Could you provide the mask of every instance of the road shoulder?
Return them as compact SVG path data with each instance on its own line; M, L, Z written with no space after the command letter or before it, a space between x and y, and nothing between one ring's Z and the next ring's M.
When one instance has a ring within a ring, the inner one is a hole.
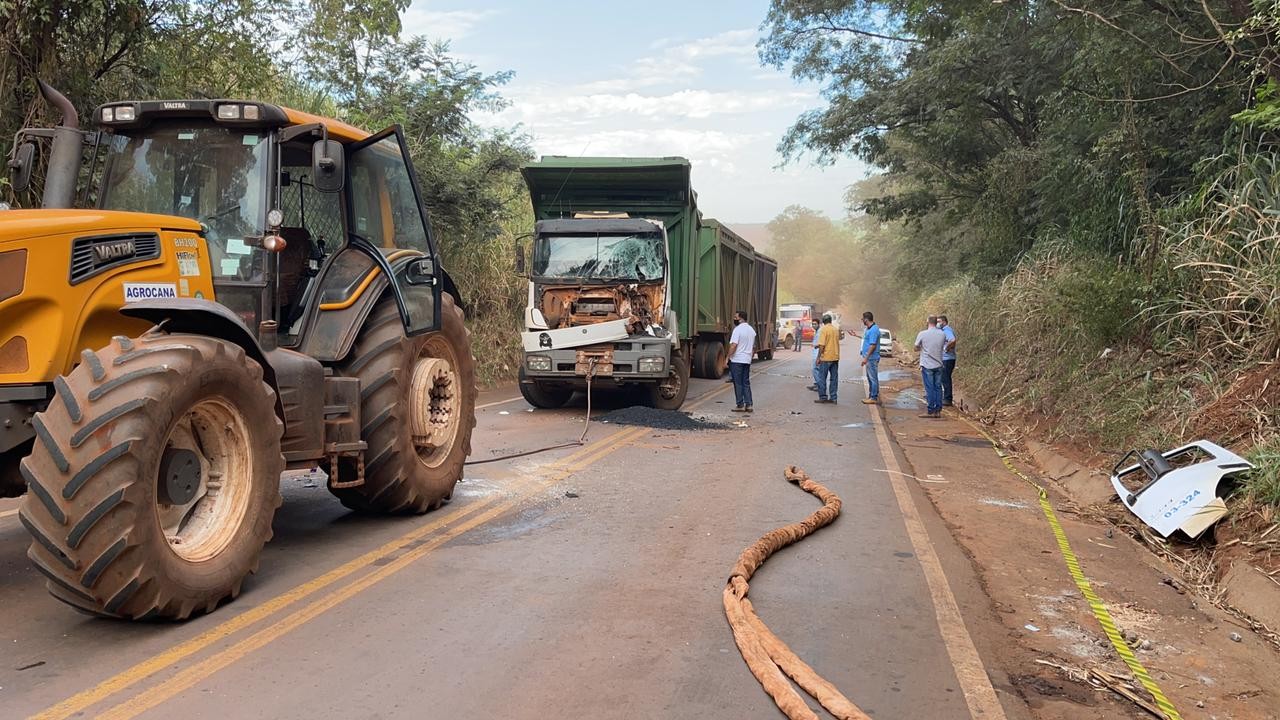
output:
M986 438L956 418L921 419L920 384L909 373L885 385L883 413L892 437L905 455L907 479L927 497L969 560L998 617L999 632L973 634L987 664L1000 669L1037 718L1151 717L1132 702L1087 681L1091 669L1128 679L1130 675L1070 576L1050 526L1040 508L1036 490L1007 469ZM1182 591L1172 568L1101 518L1081 515L1065 497L1050 493L1050 499L1086 575L1153 678L1185 717L1265 718L1278 716L1280 700L1268 680L1276 659L1273 648L1235 624L1239 621ZM1136 696L1148 698L1142 688L1133 682Z

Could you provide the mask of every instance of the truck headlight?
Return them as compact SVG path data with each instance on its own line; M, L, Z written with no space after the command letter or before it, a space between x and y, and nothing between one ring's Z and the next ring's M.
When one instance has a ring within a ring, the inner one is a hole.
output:
M639 373L662 373L665 369L665 359L660 357L651 357L649 358L641 358L638 362L637 368Z
M526 361L527 369L534 371L552 371L552 361L550 357L541 355L529 355Z

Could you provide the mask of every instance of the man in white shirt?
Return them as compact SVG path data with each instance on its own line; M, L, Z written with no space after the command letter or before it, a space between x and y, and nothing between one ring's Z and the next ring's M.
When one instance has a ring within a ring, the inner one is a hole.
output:
M734 313L733 321L735 326L730 339L729 356L729 369L734 386L736 405L733 412L753 412L750 382L750 368L754 352L756 333L754 329L747 321L746 311L739 310Z
M922 378L926 393L927 413L920 417L933 418L941 417L942 401L941 375L943 366L943 353L947 341L945 333L937 327L938 321L937 316L928 316L928 327L919 333L915 341L915 348L920 351L920 363Z

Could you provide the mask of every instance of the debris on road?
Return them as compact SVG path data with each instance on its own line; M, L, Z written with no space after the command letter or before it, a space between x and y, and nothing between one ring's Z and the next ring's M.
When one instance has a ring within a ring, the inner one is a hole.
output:
M1163 453L1153 449L1128 451L1112 470L1111 482L1122 503L1145 523L1167 538L1179 529L1194 540L1227 513L1226 504L1218 494L1219 484L1229 476L1255 467L1247 460L1209 441L1199 440ZM1121 468L1122 463L1135 456L1137 463Z
M694 416L690 413L673 410L663 410L642 406L630 406L613 411L600 418L602 422L623 425L642 426L667 430L707 430L726 429L726 425Z

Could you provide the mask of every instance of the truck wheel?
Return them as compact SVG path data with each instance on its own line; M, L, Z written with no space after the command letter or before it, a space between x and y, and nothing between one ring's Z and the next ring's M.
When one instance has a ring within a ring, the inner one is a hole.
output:
M787 334L784 338L782 344L783 348L787 350L791 350L793 346L794 339L792 334Z
M668 378L661 383L646 386L647 394L647 404L657 409L666 410L676 410L680 408L685 400L688 391L690 371L688 360L683 353L672 355L672 371Z
M47 410L34 418L38 442L20 468L30 487L20 511L21 522L34 538L27 555L48 579L48 590L58 599L88 613L115 617L180 619L215 609L222 600L239 594L243 579L257 568L262 547L272 536L272 519L281 502L279 478L284 466L280 445L283 426L275 412L276 394L263 380L263 368L236 345L211 337L150 332L139 339L118 338L101 352L84 351L82 363L66 377L55 380L56 393Z
M529 404L539 409L557 409L563 407L573 394L572 388L564 387L548 386L540 383L527 381L524 368L519 371L519 387L522 395Z
M361 438L367 443L364 484L355 487L330 489L346 507L363 512L390 513L422 513L439 507L450 498L471 450L470 443L475 422L475 381L474 362L463 314L451 296L445 293L441 310L442 326L438 331L411 338L406 337L395 301L389 297L381 300L362 328L349 358L338 368L343 375L361 379Z
M698 377L710 379L718 379L723 376L728 366L727 347L721 340L697 340L694 352L694 361L693 374Z

